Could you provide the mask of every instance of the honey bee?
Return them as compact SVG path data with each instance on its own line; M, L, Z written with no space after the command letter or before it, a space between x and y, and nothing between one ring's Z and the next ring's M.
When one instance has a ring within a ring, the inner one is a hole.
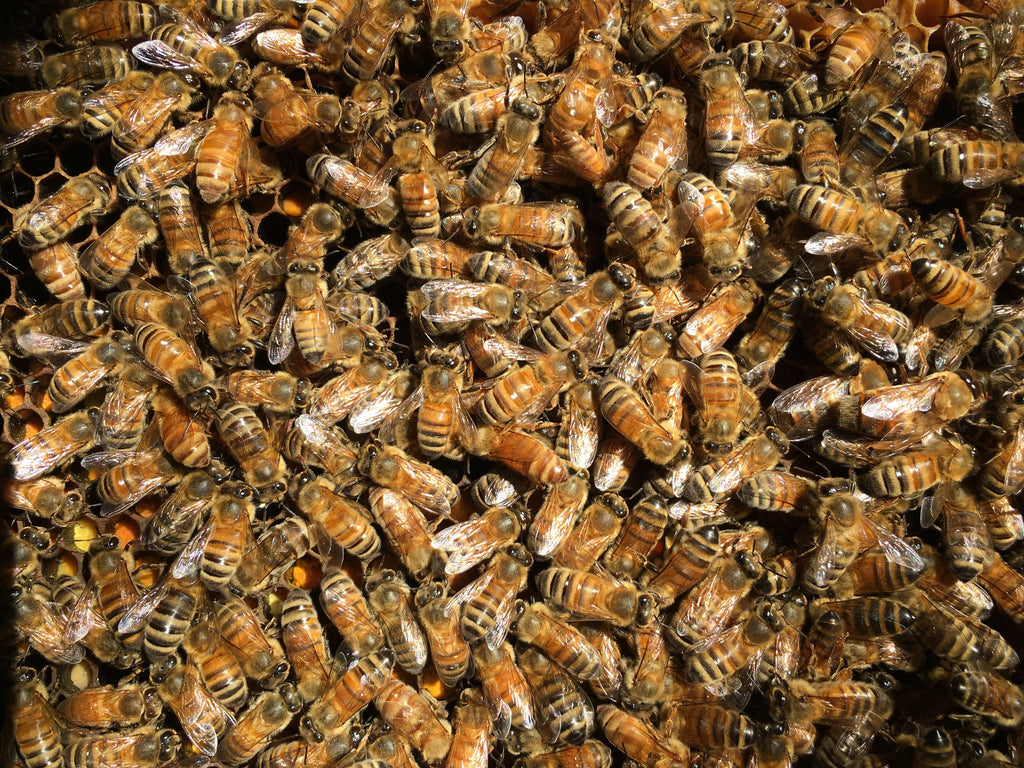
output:
M941 372L931 375L918 382L871 389L856 395L849 395L837 400L835 408L839 425L846 430L878 439L893 440L917 440L945 424L966 414L973 403L973 394L963 378L951 372ZM908 418L914 413L914 421Z
M893 706L891 697L875 684L855 681L829 681L815 682L797 679L788 681L786 692L777 687L772 693L774 703L780 703L788 713L788 720L800 720L826 724L840 723L872 713L880 719L885 719L891 714Z
M399 574L391 569L384 569L367 576L366 589L370 606L376 614L394 651L396 664L413 674L418 674L425 666L428 655L427 639L416 620L412 604L411 590Z
M357 24L358 31L346 53L340 70L353 81L369 80L376 77L392 54L396 37L409 33L415 23L414 16L422 7L422 0L388 0L377 5L367 5Z
M185 111L191 104L195 91L185 80L171 71L157 76L149 87L134 99L114 124L112 130L113 146L122 158L136 152L150 148L164 135L172 117Z
M95 218L106 209L110 201L110 184L101 174L90 173L68 179L58 191L26 210L15 225L19 243L26 248L37 248L53 244L65 238L80 225Z
M63 760L59 722L48 703L45 689L30 671L20 670L11 695L11 718L13 729L13 739L27 768L46 768L63 765Z
M472 648L474 665L479 676L483 695L490 709L502 713L501 717L516 728L531 729L537 724L530 686L516 663L516 657L511 645L503 642L492 649L489 643L480 643Z
M175 653L181 644L201 601L205 596L205 589L198 577L197 568L190 573L177 578L170 573L129 608L119 620L117 628L120 633L129 633L143 626L143 649L147 658L154 663L159 663Z
M120 160L115 167L118 190L127 199L150 198L169 184L185 177L193 171L196 163L195 152L202 137L209 128L208 122L188 124L159 138L153 146L129 154ZM181 268L176 272L183 275L186 268L176 262L175 266Z
M78 267L77 249L65 241L58 242L32 251L27 255L33 271L51 294L60 301L85 298L85 288Z
M499 461L514 471L525 476L537 484L547 486L563 482L568 479L569 473L563 461L553 449L549 441L543 438L521 430L513 429L501 430L488 426L478 428L475 443L467 449L472 455L483 456Z
M587 470L594 462L598 449L601 430L601 422L595 389L591 382L578 382L566 392L564 403L564 417L556 442L556 452L571 468L581 471Z
M287 298L272 332L268 348L268 357L273 364L281 363L296 345L306 361L317 366L324 360L344 359L345 355L339 347L340 339L335 322L326 304L327 289L321 265L314 261L289 264L286 287Z
M1018 686L1001 677L984 672L971 670L959 672L949 678L950 691L954 699L960 706L969 711L987 716L1000 725L1012 727L1020 723L1024 715L1024 695Z
M357 12L361 4L350 0L313 0L306 10L306 14L301 26L302 39L313 48L321 47L341 30L345 29L358 18Z
M432 539L433 549L450 553L444 571L450 575L464 572L490 556L498 549L509 545L518 538L523 522L516 511L504 508L494 507L484 514L441 530Z
M328 683L331 663L330 655L321 624L308 592L300 589L293 589L284 601L281 622L282 643L291 665L298 677L297 690L303 701L308 703L318 698Z
M610 572L615 576L636 579L639 575L663 536L668 523L668 513L667 504L658 496L647 496L634 506L624 524L621 536L612 549L605 554L604 561Z
M770 426L765 432L751 436L737 445L733 451L696 469L683 486L682 496L693 503L701 503L723 498L738 489L744 478L762 471L773 469L789 448L789 441L780 430Z
M257 591L278 578L284 571L309 552L314 545L325 551L329 549L329 545L322 544L317 538L319 530L298 517L289 517L268 528L258 540L256 546L249 551L250 557L245 557L235 572L232 584L248 594Z
M867 245L883 253L891 249L903 235L905 228L898 213L876 206L868 207L849 195L820 186L805 184L793 188L787 196L790 207L800 218L826 231L814 236L808 241L808 253L834 253L854 247Z
M263 687L272 687L283 681L290 669L279 642L275 639L267 637L252 609L238 598L223 594L215 604L216 621L222 636L239 658L247 677L260 681Z
M491 737L492 733L491 716L480 688L467 688L460 694L458 702L455 706L454 729L447 764L453 768L482 768L486 766L491 749Z
M535 648L527 648L519 654L519 666L534 695L537 727L543 737L550 741L563 740L569 744L582 744L593 728L593 713L590 703L574 681L561 669Z
M239 92L228 92L221 96L214 110L211 127L199 144L196 157L196 186L201 198L207 203L223 202L243 190L253 189L274 179L274 170L259 160L259 151L249 133L252 125L252 102Z
M417 580L422 580L426 573L437 565L438 555L433 549L431 543L432 533L419 509L400 492L382 488L374 488L369 495L370 507L375 519L383 529L388 540L406 567Z
M462 389L467 367L460 349L452 347L428 349L420 386L390 415L382 428L383 439L390 439L395 428L408 420L414 410L418 410L416 425L416 437L422 454L427 458L458 454L460 445L472 444L476 431L462 398Z
M282 371L271 374L253 370L232 370L223 379L224 390L233 400L251 406L260 406L269 414L285 415L306 407L310 399L310 382L306 379L299 379Z
M656 764L677 768L689 763L689 748L674 738L662 736L647 722L615 706L603 703L596 708L596 716L607 740L616 748L629 757L645 765Z
M906 316L884 303L867 299L857 287L851 284L839 285L834 277L823 277L814 284L808 296L811 305L820 311L823 317L841 326L851 339L873 356L887 362L894 362L899 359L900 347L908 342L912 334L912 324Z
M362 506L343 497L335 488L333 484L324 478L314 478L300 474L297 487L293 487L292 495L299 510L311 521L320 525L326 533L346 551L363 560L376 559L380 554L380 539L370 522L370 512Z
M418 617L423 628L430 647L431 659L440 680L446 685L454 687L468 672L470 657L470 650L461 633L458 613L451 609L451 601L442 582L428 582L418 589L415 596Z
M630 184L642 191L650 190L658 185L669 170L679 170L687 165L689 156L685 131L679 131L674 128L685 123L686 113L686 101L683 93L673 88L661 88L646 108L646 124L630 160L626 178Z
M605 551L618 536L629 510L622 498L611 492L597 498L584 509L578 520L566 536L566 541L552 555L552 566L585 571L590 570Z
M83 101L83 115L80 129L87 138L95 139L109 134L131 104L152 85L154 77L151 73L139 70L133 70L114 82L89 94Z
M670 625L676 640L686 647L691 647L717 634L725 628L739 605L749 593L752 587L750 575L746 573L736 560L723 558L704 570L706 574L679 605Z
M862 123L845 144L840 155L840 180L848 186L867 181L887 157L889 157L908 129L908 110L905 104L897 103L879 110Z
M305 466L315 466L324 468L331 476L349 476L358 459L355 446L347 440L337 428L328 428L317 420L303 413L295 421L292 428L285 438L282 449L287 457Z
M491 203L470 208L465 212L463 229L470 238L492 245L500 245L504 242L509 241L535 247L559 248L573 243L582 229L582 217L580 211L571 204L555 202L540 203L509 206Z
M247 550L251 548L252 536L248 524L254 514L253 488L241 483L227 482L221 486L220 493L214 501L208 522L181 551L171 570L172 575L182 577L198 564L203 583L212 591L223 591L232 580Z
M620 581L606 574L590 573L555 567L540 572L537 577L537 585L542 595L554 605L579 617L608 621L618 626L628 626L636 620L638 613L651 603L652 597L639 592L633 584Z
M753 311L759 291L756 285L741 278L735 282L724 283L709 294L697 310L690 315L677 339L677 347L687 356L696 357L713 351L721 347L748 315Z
M208 207L205 212L204 219L209 238L210 253L213 258L222 260L238 269L243 263L248 261L248 255L251 249L251 234L249 224L237 201L228 201ZM237 271L235 278L241 277Z
M717 527L706 526L695 530L682 532L674 541L659 570L646 579L645 588L657 596L661 604L669 603L702 580L714 561L717 554L719 540Z
M95 408L87 412L81 412L72 414L43 429L12 447L8 455L8 472L11 479L23 481L40 478L62 463L92 447L96 440Z
M103 384L106 379L118 370L124 358L124 348L121 339L114 336L106 336L89 343L81 343L68 339L40 334L26 334L18 338L19 346L33 356L45 358L62 357L71 354L72 358L54 370L47 391L52 403L52 410L56 413L65 413Z
M110 309L101 302L89 299L73 299L48 306L17 321L11 330L10 337L16 343L19 338L28 334L41 334L54 337L73 338L97 335L110 319Z
M155 323L145 322L136 326L134 338L136 346L150 368L173 387L175 393L189 407L195 410L211 409L217 397L212 385L214 378L212 367L201 359L191 346L167 328Z
M645 274L655 282L678 278L681 259L678 247L667 225L663 223L653 207L632 186L619 182L609 182L603 188L603 202L609 215L622 237L636 253L642 264Z
M537 333L537 343L541 350L549 353L601 343L606 323L614 311L621 307L623 300L623 291L632 287L634 280L632 275L622 267L613 266L609 271L594 273L580 291L570 296L558 305L542 320Z
M732 355L725 350L716 350L701 357L699 367L693 366L690 370L689 387L691 398L698 404L699 424L704 450L711 455L720 455L731 451L745 424L749 423L750 414L743 412L745 385L740 377L738 366Z
M69 637L67 630L68 622L56 610L47 593L36 594L20 586L14 586L12 590L11 615L18 638L25 637L30 646L48 661L55 664L76 664L84 658L84 648Z
M524 768L569 768L569 766L578 766L582 768L610 768L613 759L611 750L603 743L595 739L588 739L580 746L569 746L550 752L539 752L522 757Z
M151 400L163 444L178 462L188 467L205 467L211 463L211 449L205 428L183 402L168 390L160 388Z
M162 703L157 694L155 687L148 685L129 684L116 689L110 686L105 686L78 691L62 701L57 706L57 711L71 722L79 727L109 729L115 726L134 725L153 720L160 715Z
M253 52L263 60L284 67L294 67L311 68L329 72L337 72L341 65L345 52L341 37L334 36L321 46L307 44L302 32L298 29L281 27L259 32L252 43Z
M507 114L498 120L495 144L477 162L466 181L466 192L472 198L489 203L497 201L517 178L525 160L528 149L535 144L539 135L540 107L529 96L521 95L513 100Z
M536 647L561 666L570 674L580 680L589 680L599 676L601 660L596 651L586 638L570 624L559 619L548 606L542 603L533 603L516 606L514 630L519 639Z
M347 290L368 289L391 274L401 261L408 249L408 243L394 233L364 240L344 258L332 272L338 286Z
M328 617L342 635L350 655L357 657L364 657L381 647L385 641L384 632L378 625L362 591L342 569L332 566L325 569L321 583L320 603Z
M376 695L375 702L383 720L408 741L429 762L440 761L448 753L452 736L451 726L442 714L445 710L426 692L420 692L398 680L393 679L385 683Z
M240 709L248 700L249 694L244 672L238 659L231 651L231 646L220 637L215 624L211 621L206 620L192 626L184 637L183 646L208 690L223 706L232 711Z
M236 723L228 729L218 744L217 755L218 759L228 766L238 766L251 760L265 748L273 737L288 725L294 714L285 697L277 692L266 692L252 699L247 708L239 714Z
M325 736L338 730L374 699L390 678L393 662L391 651L385 648L361 658L343 674L338 675L311 706L307 715L303 717L301 724L304 731L314 736L320 735Z
M749 747L755 742L757 728L749 718L727 707L711 703L689 704L672 703L667 709L666 732L683 743L696 747L711 748L742 749Z
M125 78L133 67L129 54L118 45L106 45L80 48L60 54L55 54L44 57L39 74L43 82L48 88L55 89L64 86L80 88L100 87Z
M155 242L158 235L157 227L148 213L139 206L131 206L124 210L116 222L85 249L80 258L79 265L84 276L96 287L105 290L113 288L127 276L141 250Z
M737 362L749 371L763 365L773 368L776 362L781 358L795 334L801 314L806 287L801 281L794 279L783 281L767 298L764 307L753 330L737 342L736 355Z
M532 556L522 545L514 544L507 551L495 554L482 575L452 597L452 604L462 606L461 628L463 637L472 645L478 644L482 639L489 648L499 648L504 641L513 617L516 594L525 587Z
M359 471L378 485L401 493L411 501L427 511L444 516L448 515L452 506L459 497L459 492L454 483L437 470L411 458L397 447L380 445L371 441L365 445L360 454L358 462Z
M218 42L188 16L175 10L166 9L172 21L150 30L150 39L135 45L132 49L133 55L140 61L151 66L194 74L211 87L222 88L232 80L242 81L247 73L247 66L230 46L230 31L221 36L224 44Z
M226 365L241 367L250 366L255 352L251 341L252 329L248 321L238 313L237 298L227 273L220 263L198 256L192 263L188 273L188 283L190 287L190 298L201 321L211 345Z
M932 153L929 159L929 166L933 175L942 181L960 184L972 189L983 189L1001 183L1015 186L1021 184L1020 172L1024 145L1017 142L999 142L987 140L972 140L943 147Z
M46 91L27 91L15 93L0 98L0 131L3 135L2 145L5 149L16 146L56 127L77 128L83 120L84 108L82 98L74 88L64 87Z
M400 265L403 272L414 278L429 280L444 278L471 278L473 274L469 267L469 259L475 251L453 242L431 238L416 238Z
M106 0L78 8L64 10L46 19L46 29L69 46L90 42L113 42L135 38L145 34L157 24L158 18L157 9L143 3L124 0Z
M203 686L193 666L180 663L170 670L158 688L159 695L172 710L178 719L187 738L200 754L212 756L217 752L219 739L234 722L234 718Z
M861 500L857 496L841 492L828 497L822 501L818 514L823 518L823 530L818 547L805 562L802 581L805 588L813 592L820 592L833 585L851 565L861 550L876 545L880 546L888 563L918 572L923 569L924 563L914 550L899 537L876 524L866 514Z
M563 546L572 531L578 514L586 504L588 492L586 480L580 475L573 475L564 482L554 485L549 489L541 506L533 517L527 532L526 542L531 552L540 557L549 557Z
M845 600L823 602L816 607L823 612L835 611L845 623L850 634L853 638L872 637L884 637L898 634L908 629L916 621L916 616L910 609L894 600L886 597L861 596Z
M1012 115L1005 98L1005 92L995 76L995 69L1002 55L986 28L959 19L948 21L943 29L943 36L957 81L954 92L957 108L986 134L1001 140L1014 140L1016 136L1012 126Z

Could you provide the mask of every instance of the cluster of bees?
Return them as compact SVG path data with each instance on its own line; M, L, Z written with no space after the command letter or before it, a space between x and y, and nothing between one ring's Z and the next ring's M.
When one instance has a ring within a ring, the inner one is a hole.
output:
M1015 682L1024 610L1024 521L1015 503L1024 483L1024 219L1015 193L1024 181L1024 148L1015 131L1014 103L1024 81L1024 6L981 0L922 23L916 3L893 0L871 11L781 0L433 0L107 0L49 8L0 44L3 209L11 224L2 252L16 291L4 309L5 503L16 509L5 546L13 636L10 758L27 768L118 766L407 766L561 768L818 765L999 768L1024 762L1024 690ZM56 154L62 171L28 175L57 143L88 148L88 166Z

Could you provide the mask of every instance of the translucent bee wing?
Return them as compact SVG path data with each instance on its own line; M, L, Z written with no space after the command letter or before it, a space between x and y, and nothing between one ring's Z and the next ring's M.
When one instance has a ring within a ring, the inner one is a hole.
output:
M448 527L435 534L432 540L432 547L449 552L449 560L445 567L445 574L456 575L470 569L488 557L501 542L489 542L486 536L480 534L480 529L486 527L487 521L483 518L474 518Z
M272 330L268 343L267 353L268 359L271 363L277 365L284 361L295 347L295 340L293 331L296 312L294 304L291 300L287 299Z
M682 379L683 388L692 402L696 405L702 418L706 418L706 404L705 399L702 393L702 386L703 372L698 365L691 360L682 360L681 363L685 374Z
M50 129L60 125L66 121L62 118L54 117L47 117L37 121L30 127L24 130L6 135L1 145L4 150L21 144Z
M61 639L64 644L69 645L77 642L83 638L93 629L97 627L107 627L106 622L96 609L95 602L95 595L90 584L82 592L71 609L67 616Z
M137 44L132 48L132 52L136 59L145 64L159 68L181 71L191 70L201 66L195 58L189 56L159 40L148 40Z
M451 305L444 301L441 306L442 311L432 308L430 302L423 310L422 317L433 322L448 323L490 319L492 315L490 311L473 303L473 301L491 290L491 286L452 280L438 280L425 283L420 290L431 301L438 298L454 299Z
M135 601L121 617L117 626L117 631L124 635L131 634L140 629L146 624L152 612L168 591L169 584L166 580L151 589Z
M830 516L824 523L816 552L816 556L812 558L813 568L809 569L805 576L811 584L824 585L830 582L830 574L835 570L836 556L839 550L839 538L837 526L834 520Z
M194 672L188 672L182 685L180 710L176 712L186 735L198 752L211 757L217 753L218 737L213 725L208 721L208 713L213 709L231 728L235 721L234 716L213 697L205 692L200 681Z
M805 245L806 252L813 255L829 255L864 246L868 244L864 238L858 235L850 233L837 234L833 233L820 232L808 239Z
M963 181L964 186L970 189L984 189L1014 178L1018 175L1015 171L1005 168L989 168L987 169L980 169L964 174Z
M545 355L538 350L523 345L502 336L495 335L483 340L482 345L485 352L492 355L509 358L517 361L532 362L540 359Z
M208 543L213 533L215 526L215 522L212 518L189 542L179 553L172 565L171 572L172 577L180 579L197 573Z
M573 397L568 402L563 419L563 429L568 433L568 458L573 467L584 469L591 466L596 456L599 445L599 419L597 414L583 409Z
M389 386L383 392L363 399L354 406L349 417L349 426L355 434L367 434L390 417L394 410L400 406L404 400L398 398Z
M37 357L51 358L69 357L77 355L83 352L89 347L91 343L40 333L28 333L20 335L17 339L17 345L28 354Z
M225 27L218 36L217 41L220 45L233 46L240 44L278 18L279 14L272 12L258 12Z
M857 323L843 326L847 334L867 352L878 359L887 362L898 362L900 351L899 346L890 335Z
M503 594L502 599L494 613L494 619L492 627L485 633L484 639L488 647L492 650L498 650L504 642L510 628L513 617L516 594L512 589Z
M919 573L924 570L925 564L920 555L906 542L902 538L880 526L865 515L861 521L877 540L878 544L882 549L887 559L891 562ZM924 505L922 505L922 518L924 515Z
M888 389L877 395L870 397L861 404L861 412L864 417L881 421L896 420L909 411L927 412L931 410L936 392L945 379L935 378L914 384Z

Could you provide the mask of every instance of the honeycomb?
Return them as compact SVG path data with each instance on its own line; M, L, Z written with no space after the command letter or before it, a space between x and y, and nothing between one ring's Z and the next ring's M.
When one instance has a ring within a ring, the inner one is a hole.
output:
M1 101L0 205L5 474L9 700L3 744L5 762L30 768L89 765L330 765L561 766L1011 766L1024 762L1024 698L1018 666L1024 618L1021 381L1024 234L1017 110L1023 25L1017 5L898 0L842 5L802 2L422 2L366 0L323 46L310 45L315 18L346 12L337 0L200 0L82 5L60 1L6 5L1 98L46 88L41 62L107 39L73 41L61 20L108 5L151 20L118 40L131 67L192 94L138 147L57 125L21 141L10 102ZM97 326L32 324L58 302L33 266L28 214L90 173L110 184L110 199L56 238L77 257L86 297L108 307L131 291L152 290L179 301L189 322L173 328L109 317ZM180 135L187 170L173 180L194 204L204 253L177 256L156 195L126 195L125 176ZM136 204L157 229L111 287L88 264L108 231ZM341 115L278 144L268 132L292 127L270 112L286 90L310 101L335 96ZM117 356L73 403L58 403L63 365L87 359L86 344ZM140 433L126 449L101 424L126 386L140 387ZM214 256L213 208L238 205L250 238L236 257ZM221 194L202 153L236 127L245 137ZM220 300L245 319L252 356L215 339ZM187 383L146 338L180 342L203 386ZM814 178L809 148L813 129L831 141L836 171ZM769 46L787 40L764 19L788 19L794 44L780 49L795 72L772 76ZM157 24L181 24L210 40L175 55ZM485 163L514 146L509 183L487 188ZM242 63L225 79L202 59L216 45ZM122 576L130 605L112 613L101 589ZM642 154L668 155L652 183L639 183ZM445 35L439 22L450 10L473 19L466 32ZM802 105L793 83L821 84L819 104ZM930 54L945 66L936 83L916 80ZM737 115L736 148L713 139ZM209 446L203 459L182 448L190 434ZM490 89L460 117L447 106ZM855 103L864 93L880 99L856 122ZM460 55L444 47L463 34L475 41ZM416 184L437 196L424 215ZM267 394L270 380L304 393ZM88 100L100 83L72 88Z

